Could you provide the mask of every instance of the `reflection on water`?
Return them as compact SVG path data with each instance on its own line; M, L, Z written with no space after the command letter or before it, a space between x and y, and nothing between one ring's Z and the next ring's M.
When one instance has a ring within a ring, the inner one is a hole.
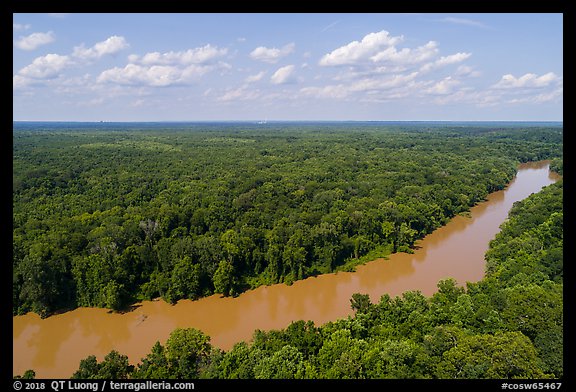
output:
M225 298L215 295L195 301L183 300L173 306L161 301L150 301L140 304L134 311L123 314L110 313L102 309L81 308L42 320L35 314L13 317L13 374L21 374L27 369L33 368L39 378L68 378L77 369L80 360L93 353L101 360L112 348L128 355L132 363L136 363L149 352L155 341L164 342L172 330L178 327L197 327L209 335L213 344L227 350L236 342L250 339L255 329L265 330L283 328L294 320L313 320L317 325L351 314L350 299L354 292L367 293L376 303L383 294L398 295L407 290L419 290L426 295L434 294L438 280L453 276L462 286L467 281L480 281L484 272L484 255L490 241L498 231L513 203L524 198L559 179L558 175L548 172L548 162L522 164L516 177L505 190L491 194L486 202L472 208L470 217L459 216L417 243L418 248L414 254L394 254L387 260L380 259L358 267L356 273L343 272L318 276L295 282L292 286L278 285L262 287L245 293L236 298Z

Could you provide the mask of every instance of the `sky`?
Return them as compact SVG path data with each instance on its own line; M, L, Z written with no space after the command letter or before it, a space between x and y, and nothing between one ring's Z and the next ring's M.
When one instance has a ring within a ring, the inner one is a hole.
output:
M563 121L563 15L554 13L414 14L333 14L329 13L297 14L165 14L161 13L119 14L38 14L13 14L13 120L21 121Z

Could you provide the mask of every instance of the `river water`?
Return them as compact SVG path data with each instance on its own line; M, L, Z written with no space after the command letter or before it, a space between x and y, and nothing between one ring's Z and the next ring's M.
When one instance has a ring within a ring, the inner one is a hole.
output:
M13 374L21 374L28 369L34 369L38 378L69 378L78 367L80 360L93 353L100 361L112 348L127 356L135 365L147 354L156 341L165 342L171 331L178 327L195 327L209 335L213 345L228 350L237 342L250 339L255 329L267 330L283 328L297 320L313 320L317 325L352 314L349 298L356 292L369 294L373 302L377 302L382 294L398 295L409 290L419 290L426 295L434 294L438 280L454 277L460 285L482 279L485 265L484 254L515 201L521 200L559 179L557 174L549 172L548 161L520 164L518 174L505 190L491 194L486 201L472 208L470 217L457 216L446 225L419 241L414 254L399 253L390 256L388 260L379 259L358 267L356 271L322 275L295 282L291 287L283 284L261 287L244 293L236 298L226 298L215 295L194 301L184 299L173 306L160 300L139 303L133 311L122 314L111 313L104 309L80 308L42 320L38 315L31 313L13 318Z

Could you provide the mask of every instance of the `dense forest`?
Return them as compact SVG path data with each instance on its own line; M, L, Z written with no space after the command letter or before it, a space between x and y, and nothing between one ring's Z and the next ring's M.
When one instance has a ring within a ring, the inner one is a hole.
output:
M487 378L506 379L563 378L563 184L562 180L516 204L486 254L487 268L485 279L459 288L453 279L439 281L437 293L428 298L417 291L410 291L392 299L387 293L374 305L366 294L354 294L351 300L355 315L317 327L310 321L297 321L282 330L256 331L251 342L240 342L226 352L211 346L209 337L195 329L175 329L164 345L157 342L148 355L135 366L129 364L127 357L115 351L110 352L100 363L93 355L83 360L73 378L110 378L114 379L179 378L277 378L281 379L304 378L375 378L480 379Z
M81 306L106 307L117 311L139 300L161 297L169 302L219 293L229 296L262 284L287 283L310 276L350 267L368 252L408 251L416 241L485 198L491 192L503 188L514 176L518 162L562 157L562 128L490 128L409 126L293 124L257 126L244 124L175 126L131 128L107 126L14 125L13 131L13 314L35 312L44 317L56 311ZM221 376L268 374L281 358L303 359L295 365L301 375L332 374L329 370L311 364L310 358L322 354L336 359L340 344L351 344L346 355L354 355L375 324L383 337L393 333L382 319L400 320L404 311L432 318L432 309L453 306L481 306L473 302L475 290L492 300L481 284L464 293L445 281L436 299L428 300L414 292L401 299L383 299L380 304L362 304L355 319L338 322L359 324L348 332L337 324L322 327L322 336L333 330L335 348L315 351L332 340L317 340L321 330L306 323L288 327L309 343L309 347L279 344L286 332L256 334L253 346L239 346L226 355L258 355L257 350L275 350L275 359L256 374L218 372ZM470 351L477 345L500 344L509 341L539 358L539 337L506 331L495 335L478 335L468 342ZM427 330L413 334L407 325L406 339L371 347L411 359ZM560 255L549 256L551 265L538 272L543 280L522 286L529 290L545 285L558 285L556 277L544 278ZM467 340L469 328L464 324L427 332ZM488 259L492 278L504 285L506 272L500 270L495 247ZM171 342L193 331L175 333L165 348L158 346L151 355L159 358L170 352ZM484 315L500 329L508 321ZM387 367L383 358L374 352L375 367ZM552 363L538 371L557 374ZM206 340L205 353L213 352ZM527 282L535 277L525 272ZM201 342L205 337L189 337Z

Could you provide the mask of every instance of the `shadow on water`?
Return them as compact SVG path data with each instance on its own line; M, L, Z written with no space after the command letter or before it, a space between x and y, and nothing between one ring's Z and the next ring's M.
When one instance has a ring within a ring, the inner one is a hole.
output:
M129 313L134 311L142 306L141 304L133 304L125 307L124 308L117 311L110 311L107 313L113 313L124 314Z

